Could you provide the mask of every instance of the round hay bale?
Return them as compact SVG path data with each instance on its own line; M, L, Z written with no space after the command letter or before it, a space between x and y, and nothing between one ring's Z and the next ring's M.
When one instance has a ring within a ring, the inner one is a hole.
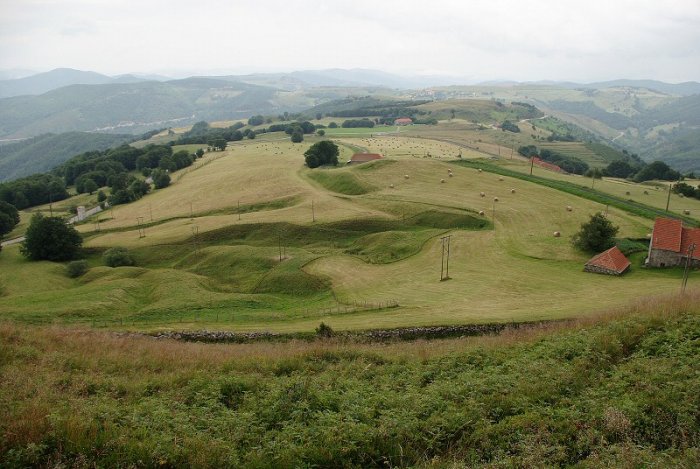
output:
M503 181L505 179L503 177L499 177L499 181Z
M567 206L566 209L566 210L570 212L574 209L570 206Z
M450 172L448 175L449 177L453 177L453 173Z
M648 233L646 236L647 239L651 239L652 237L652 233Z
M494 202L498 202L499 201L498 197L494 197Z
M405 174L407 175L404 175L405 180L406 179L409 179L409 175Z
M553 236L558 238L559 236L560 238L561 234L559 231L555 231L553 234Z
M483 197L481 198L485 197L485 193L484 192L480 192L480 197Z
M690 210L684 209L686 210L683 210L684 215L690 215Z
M390 186L389 187L393 189L394 188L394 184L390 184Z
M515 194L516 190L515 189L511 189L511 193L514 194Z
M452 170L448 168L448 173L452 173Z
M625 194L629 196L630 195L632 194L628 191L626 191Z
M440 181L441 183L445 183L445 179L441 179Z
M482 172L482 169L480 169L476 170L480 173Z
M484 215L484 211L482 210L481 210L477 213L480 213L478 214L482 216Z

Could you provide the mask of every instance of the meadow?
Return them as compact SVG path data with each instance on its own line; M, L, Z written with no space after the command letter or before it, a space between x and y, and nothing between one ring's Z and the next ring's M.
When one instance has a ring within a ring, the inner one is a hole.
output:
M582 268L589 256L574 250L569 239L592 213L607 210L608 216L620 229L619 238L645 238L654 221L625 210L518 178L489 172L489 165L519 172L530 171L521 159L482 160L486 153L441 140L399 136L340 138L341 161L346 161L357 147L386 154L386 160L358 166L311 170L303 167L303 153L318 136L296 145L271 134L252 141L236 142L223 152L209 152L193 166L174 173L172 186L102 213L77 227L83 234L90 271L79 279L67 279L62 264L28 262L19 255L19 246L7 246L2 253L0 315L36 325L54 322L121 329L143 330L212 328L229 330L312 331L321 320L337 329L361 329L425 325L502 322L557 319L583 316L624 304L642 296L662 294L679 289L681 271L641 269L644 252L632 254L633 271L619 279L583 273ZM112 246L128 247L137 262L135 267L105 268L100 254ZM663 189L634 185L634 198L659 208L665 204ZM440 281L442 241L441 236L451 235L450 281ZM597 189L620 195L624 183L612 180L595 181ZM587 181L536 169L537 174L555 180ZM483 172L458 161L487 161ZM689 284L698 282L694 272Z

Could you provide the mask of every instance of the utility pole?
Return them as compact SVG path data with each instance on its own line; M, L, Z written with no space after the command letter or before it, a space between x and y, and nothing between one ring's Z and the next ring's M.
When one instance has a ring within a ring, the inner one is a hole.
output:
M667 198L666 211L667 213L669 211L670 199L671 195L671 191L673 184L671 184L673 183L669 184L668 194Z
M311 204L312 212L312 222L316 223L315 222L315 210L314 201L312 198L312 206Z
M682 295L685 291L690 270L690 266L693 254L696 247L696 243L692 243L688 248L687 253L686 260L683 277L681 291Z
M190 217L192 221L193 218L193 206L191 201L190 203Z
M196 225L192 227L193 239L194 251L196 255L198 252L197 236L198 234L198 225L197 227Z
M143 225L143 217L138 217L137 219L139 235L139 238L143 238L146 236L145 233L145 228Z
M281 235L281 230L278 234L278 239L279 257L279 261L281 264L282 260L282 254Z
M534 161L534 157L531 157L531 163L530 174L532 177L533 171Z
M150 203L149 204L149 208L150 220L151 224L153 221L152 211L152 207Z
M449 265L450 245L451 235L448 235L441 238L441 255L442 253L441 261L441 270L440 281L449 280Z

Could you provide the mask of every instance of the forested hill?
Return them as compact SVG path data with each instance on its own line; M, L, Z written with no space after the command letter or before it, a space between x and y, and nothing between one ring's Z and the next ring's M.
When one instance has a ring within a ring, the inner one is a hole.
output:
M38 96L22 96L0 99L0 137L10 138L27 137L49 132L94 131L140 133L150 129L189 123L199 120L221 120L244 117L257 113L276 113L280 109L275 100L278 90L271 88L236 82L203 78L191 78L166 82L151 81L135 83L92 85L74 85L54 90ZM294 107L292 102L286 109Z
M75 155L89 151L100 151L126 143L134 139L132 135L79 132L69 132L60 134L45 134L10 144L0 145L0 182L16 179L36 173L47 172Z

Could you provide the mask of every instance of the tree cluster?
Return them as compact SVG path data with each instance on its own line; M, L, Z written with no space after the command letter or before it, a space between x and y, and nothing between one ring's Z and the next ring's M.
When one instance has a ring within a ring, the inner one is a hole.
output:
M355 119L345 120L342 124L342 128L373 128L375 125L375 121L365 118L361 119Z
M338 163L339 148L336 144L329 140L324 140L314 144L304 153L306 165L310 168L316 168L320 166L329 165L336 166Z
M675 193L680 194L684 196L693 198L700 199L700 185L696 188L684 182L680 182L673 185L672 191Z
M39 205L66 199L69 195L66 189L66 184L62 178L52 174L36 174L31 176L0 184L0 200L8 203L20 210L33 206Z
M239 130L246 126L242 123L238 122L226 128L216 128L210 127L206 121L201 121L194 124L192 128L186 132L177 140L176 144L204 144L210 147L221 150L225 149L226 142L233 141L239 141L243 139L245 135Z
M4 201L0 201L0 237L8 233L19 223L20 219L19 214L15 206Z
M529 158L537 156L543 160L553 164L555 164L567 172L577 174L585 174L589 169L589 165L581 159L561 154L548 149L539 150L536 146L532 145L518 147L519 154Z
M514 123L508 120L504 120L501 124L501 126L500 126L503 131L507 131L515 133L519 133L520 132L520 128Z
M37 212L32 218L21 247L21 253L31 260L65 261L73 259L78 255L82 244L82 237L71 225L67 225L60 217L46 217Z

